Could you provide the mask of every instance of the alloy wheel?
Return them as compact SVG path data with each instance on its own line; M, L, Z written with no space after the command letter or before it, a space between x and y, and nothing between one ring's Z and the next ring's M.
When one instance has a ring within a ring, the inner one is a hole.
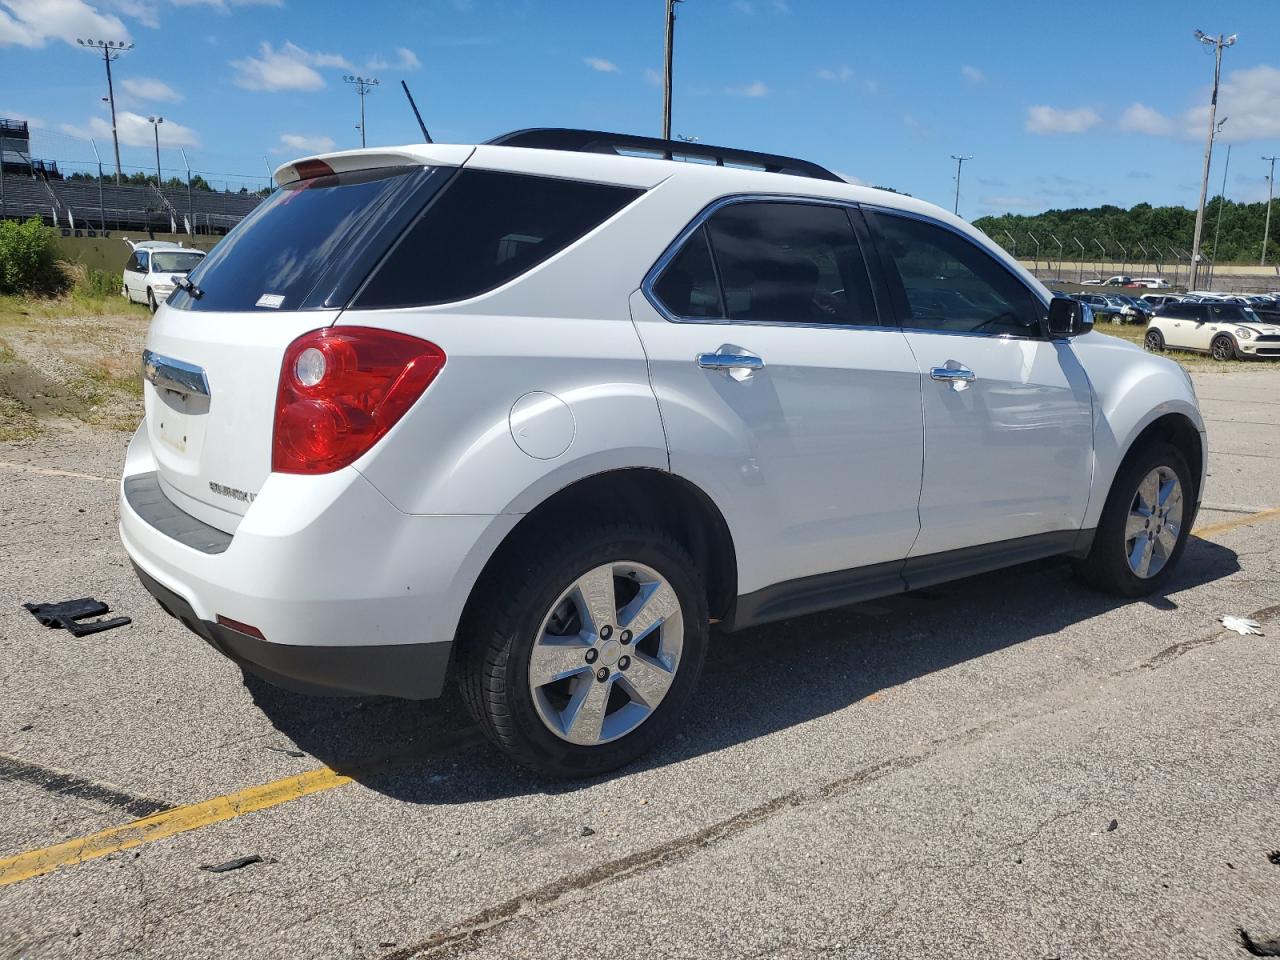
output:
M586 747L614 741L634 731L652 715L673 684L683 649L684 622L680 602L672 586L655 569L636 562L618 561L596 567L580 576L553 604L541 624L530 655L528 682L537 714L549 730L563 740Z
M1212 348L1212 355L1215 360L1224 361L1231 359L1234 353L1233 343L1226 337L1219 337L1213 341Z
M1177 474L1168 466L1158 466L1151 470L1138 486L1131 504L1126 522L1124 547L1130 568L1135 575L1144 579L1156 576L1168 562L1178 542L1183 520L1183 494Z

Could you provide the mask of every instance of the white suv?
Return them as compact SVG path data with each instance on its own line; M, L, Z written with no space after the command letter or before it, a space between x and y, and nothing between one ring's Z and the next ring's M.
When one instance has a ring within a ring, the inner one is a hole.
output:
M420 145L337 153L280 167L277 192L228 235L154 317L146 346L145 418L127 452L120 505L122 538L142 580L168 611L241 666L292 689L434 698L452 672L488 735L514 759L553 776L590 775L629 761L670 733L695 694L712 624L735 630L1054 555L1070 556L1091 583L1129 597L1157 590L1179 560L1201 497L1206 467L1205 430L1188 377L1178 365L1090 329L1088 307L1050 294L983 234L937 207L902 195L849 185L817 165L784 157L584 131L529 130L478 146Z

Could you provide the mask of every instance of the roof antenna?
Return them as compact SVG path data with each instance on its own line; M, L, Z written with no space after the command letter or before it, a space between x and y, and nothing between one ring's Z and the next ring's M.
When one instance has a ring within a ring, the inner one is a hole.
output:
M402 79L401 84L403 89L419 125L426 143L430 144L434 143L427 129L406 82Z

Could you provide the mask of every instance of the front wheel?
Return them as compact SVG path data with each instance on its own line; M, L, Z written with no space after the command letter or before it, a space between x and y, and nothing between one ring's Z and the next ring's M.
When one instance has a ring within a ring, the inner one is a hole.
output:
M1165 347L1165 342L1163 336L1159 330L1151 329L1146 334L1144 342L1145 348L1151 352L1163 352Z
M153 291L148 287L146 298L149 311L154 314L158 310L158 305Z
M1194 513L1192 478L1184 455L1168 442L1154 442L1129 456L1115 477L1087 558L1075 562L1076 572L1087 582L1102 591L1128 597L1144 596L1159 589L1175 567L1185 547Z
M469 710L495 744L515 761L540 773L563 778L592 776L622 766L654 747L676 729L693 694L705 659L710 618L699 572L685 549L666 532L638 524L598 524L552 545L539 537L488 577L461 641L460 682Z
M1234 341L1229 336L1221 335L1213 339L1211 346L1211 354L1214 360L1219 361L1228 361L1236 358L1236 349Z

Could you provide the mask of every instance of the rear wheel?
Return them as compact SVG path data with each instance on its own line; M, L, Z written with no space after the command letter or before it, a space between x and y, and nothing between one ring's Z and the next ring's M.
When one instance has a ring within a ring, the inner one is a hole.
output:
M1107 592L1130 597L1146 595L1159 589L1174 569L1184 549L1193 516L1192 481L1185 457L1174 445L1162 441L1149 444L1125 460L1112 485L1088 557L1074 563L1078 574L1092 586Z
M673 732L691 699L705 660L709 625L705 593L694 563L682 546L662 530L634 524L602 524L550 548L544 538L530 544L485 581L485 592L461 639L460 679L467 706L493 742L514 760L538 772L564 778L590 776L614 769L639 757Z
M1156 329L1150 329L1146 334L1144 342L1145 348L1151 352L1163 352L1165 348L1165 342L1162 333Z
M1220 335L1215 337L1211 344L1211 354L1214 360L1221 361L1231 360L1236 358L1236 349L1235 344L1231 337L1226 335Z

